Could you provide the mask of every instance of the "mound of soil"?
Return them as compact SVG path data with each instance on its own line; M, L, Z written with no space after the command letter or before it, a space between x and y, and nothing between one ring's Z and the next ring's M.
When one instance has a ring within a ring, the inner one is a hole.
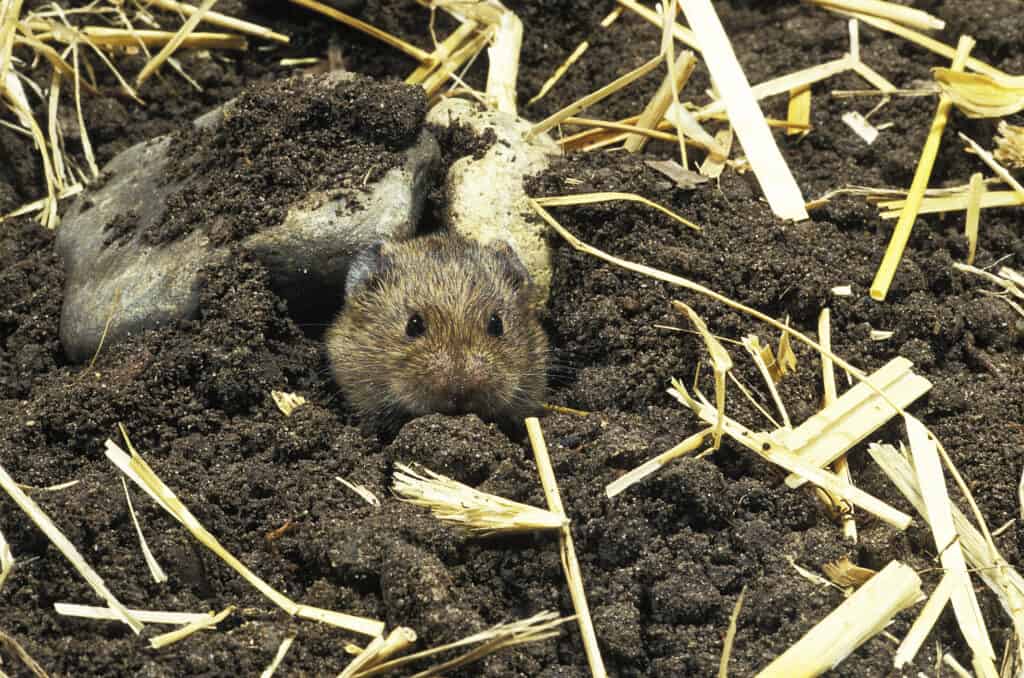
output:
M290 619L222 564L139 491L131 490L142 530L171 580L151 583L116 472L102 452L123 422L136 448L212 534L270 585L301 602L413 627L425 648L546 609L572 614L555 537L470 538L440 524L421 509L394 500L389 491L394 463L417 463L509 499L545 506L530 450L476 419L430 416L410 423L388 446L362 433L328 377L317 327L297 327L258 264L241 258L206 272L200 317L107 347L88 368L66 364L57 339L63 272L49 234L22 218L0 227L0 463L18 482L37 487L78 480L66 490L30 491L123 602L133 608L195 611L239 607L219 628L157 651L120 624L57 616L54 602L98 603L92 591L7 496L0 497L0 527L18 563L0 594L5 613L0 626L53 675L257 675L269 664L282 638L298 635L278 675L332 675L345 667L345 642L365 642L329 626ZM542 421L573 532L596 630L609 671L616 676L714 676L729 616L743 587L746 594L730 665L731 676L753 675L843 601L843 594L797 576L790 562L815 571L842 556L876 569L896 558L919 570L929 593L941 576L932 537L920 520L902 534L857 512L860 542L851 547L809 490L787 490L780 472L728 440L712 456L679 461L611 501L604 485L696 431L701 424L664 392L672 376L689 381L703 357L700 341L668 302L680 298L698 310L714 333L733 341L753 331L776 343L776 333L710 301L609 266L556 241L548 327L555 350L551 401L591 414L551 414ZM565 227L606 251L689 278L813 334L821 307L831 308L834 351L867 371L903 354L935 387L910 410L940 436L993 529L1016 517L1024 426L1024 322L1007 306L951 267L967 255L961 213L920 218L887 302L872 302L866 293L892 228L859 198L836 198L802 224L782 223L771 215L752 176L726 171L721 180L684 192L636 158L615 152L570 156L530 183L535 196L607 190L639 192L705 227L699 234L644 206L618 202L553 210ZM148 106L94 98L86 105L101 157L183 123L249 84L291 75L280 58L325 54L330 44L341 46L348 68L378 76L405 77L416 65L396 51L288 5L220 3L220 9L294 35L292 47L249 51L232 63L183 53L182 65L206 87L200 97L170 73L142 88ZM833 99L827 90L864 88L848 73L815 88L811 134L776 138L808 199L845 184L908 186L935 107L932 99L896 98L871 119L894 124L868 147L839 120L845 110L870 111L876 99ZM658 50L659 31L627 13L610 30L595 29L614 3L509 2L526 26L518 99L524 103L583 38L592 46L550 95L522 113L537 120L643 62ZM839 56L848 48L846 22L802 3L715 3L752 83ZM568 624L558 638L503 651L452 676L587 676L577 626ZM936 642L968 665L970 655L948 610L912 665L894 673L892 640L878 636L853 653L834 674L848 676L915 675L936 665ZM994 0L926 3L948 22L945 43L967 29L985 37L974 54L1011 73L1024 71L1012 32L976 23L1004 5ZM940 60L896 38L863 28L863 57L901 87L925 78ZM38 197L40 170L27 142L1 129L0 208ZM977 264L1023 265L1024 249L1019 210L992 210L984 212ZM957 130L990 147L994 124L952 115L931 185L961 183L982 165L959 148ZM365 1L360 18L430 49L427 12L414 4ZM795 345L800 368L779 387L795 423L813 414L823 398L816 354ZM849 459L857 485L904 510L912 510L859 446ZM632 115L658 85L653 75L586 114L608 119ZM995 597L979 584L979 600L997 653L1012 639L1013 629ZM1010 563L1021 563L1024 527L1019 521L996 537L996 544ZM756 408L731 389L730 414L754 427L771 428ZM755 368L735 350L737 376L772 410ZM310 401L287 418L273 405L270 389L298 392ZM371 507L335 478L363 484L382 500ZM310 165L296 161L277 182L301 184ZM895 443L906 434L895 420L870 438ZM914 617L912 608L886 630L902 638ZM701 92L710 82L701 66L685 91ZM652 143L645 157L673 157L673 145ZM17 676L21 663L3 646L3 670ZM251 105L276 105L272 83ZM441 214L444 191L435 189L428 214ZM785 118L785 100L771 100L765 112ZM471 85L482 86L482 62L467 74ZM871 329L894 331L887 341L870 341ZM834 297L831 287L850 284L855 295ZM145 639L164 630L148 624ZM465 150L480 144L454 139Z

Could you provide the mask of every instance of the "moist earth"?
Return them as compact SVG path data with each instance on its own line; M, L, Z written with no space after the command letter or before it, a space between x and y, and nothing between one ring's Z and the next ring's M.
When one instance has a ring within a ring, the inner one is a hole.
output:
M322 624L290 620L134 488L131 494L149 545L171 578L164 586L151 583L115 471L102 452L122 422L137 450L224 547L274 587L298 601L412 627L428 647L544 610L573 614L554 537L547 535L473 539L437 522L424 510L394 500L389 488L395 463L417 463L508 499L545 506L530 450L476 419L433 416L411 422L388 446L363 433L326 371L320 324L297 325L271 290L265 270L243 256L206 271L199 317L104 348L88 367L69 365L57 338L63 275L50 234L25 217L0 224L0 463L20 483L38 488L76 479L66 490L29 490L123 602L135 608L194 611L239 607L219 628L157 651L117 622L82 621L56 615L54 602L99 604L91 590L7 496L0 497L0 527L18 563L3 589L1 627L53 675L257 675L269 664L282 638L297 635L280 675L332 675L346 665L345 643L366 641ZM814 571L843 556L876 569L897 558L918 570L929 592L941 576L931 535L919 520L903 534L858 512L859 544L850 547L811 493L786 489L780 471L727 440L714 455L675 463L611 501L604 485L698 430L701 424L664 392L672 376L689 382L705 354L670 300L692 305L716 334L734 341L753 331L775 344L778 334L719 304L580 255L554 236L554 281L546 322L554 347L550 401L590 414L552 413L542 421L577 550L596 631L609 672L617 676L715 675L731 611L746 588L730 667L733 676L753 675L844 600L842 592L802 579L790 562ZM797 225L773 218L752 175L727 171L720 181L683 191L635 157L612 152L570 156L529 182L531 195L630 190L660 203L704 227L699 234L644 206L618 202L553 210L568 230L603 250L689 278L813 334L821 307L831 308L834 351L867 371L903 354L935 385L911 410L940 436L993 530L1016 517L1024 428L1024 324L1009 306L951 267L968 252L961 213L920 218L886 303L872 302L866 292L892 229L859 197L838 197ZM112 96L83 99L99 162L133 143L174 130L250 85L267 94L296 71L279 61L340 48L346 68L384 78L404 78L416 64L371 39L288 5L220 2L217 9L293 35L292 46L222 58L182 53L182 65L204 88L200 94L169 72L141 89L146 107ZM807 199L844 185L908 186L934 110L934 99L896 98L871 120L893 124L869 147L839 120L845 110L870 111L875 98L833 99L830 89L863 89L860 79L845 74L815 87L809 136L775 136ZM518 94L525 103L581 40L592 47L548 96L521 112L538 120L648 59L657 50L659 31L627 13L609 30L596 29L614 3L509 2L526 26ZM715 3L751 82L838 57L848 48L846 21L800 3ZM981 39L973 54L1011 73L1024 72L1024 59L1015 42L1024 19L993 0L923 3L948 24L940 38L951 45L963 31ZM568 623L558 638L501 652L451 675L565 677L589 674L577 627ZM969 653L948 610L911 667L893 671L894 643L882 635L864 644L833 673L846 676L915 675L934 671L936 642L967 665ZM900 87L924 80L941 59L865 26L861 29L863 58ZM0 212L40 197L41 170L29 142L0 127ZM990 147L995 124L952 114L930 185L960 184L983 166L961 150L957 130ZM1019 209L984 211L977 264L1024 265ZM429 50L428 12L413 3L367 1L355 9L361 18ZM820 365L814 353L796 344L799 368L779 386L794 422L810 417L822 403ZM911 510L861 447L849 459L857 485L904 510ZM586 113L613 120L633 114L658 85L652 76ZM979 585L979 601L998 654L1013 631L996 598ZM1016 521L995 540L1008 562L1020 565L1024 525ZM737 375L770 411L771 402L753 365L734 350ZM752 427L773 426L732 388L729 412ZM443 143L447 162L490 144L455 133ZM301 393L310 402L285 418L271 400L271 389ZM424 228L436 228L445 195L439 184L431 193ZM337 481L338 477L365 485L382 500L372 507ZM710 81L701 65L684 91L697 100ZM870 438L896 444L906 433L893 421ZM917 608L898 615L888 632L900 639ZM3 671L28 675L6 646ZM675 147L655 142L645 157L673 157ZM766 114L785 118L785 97L767 102ZM483 85L484 58L467 74L471 85ZM886 341L871 341L871 329L894 331ZM200 163L193 171L217 173L227 166ZM853 296L832 296L836 285L853 285ZM437 32L446 36L452 24L438 15ZM303 150L299 138L281 157Z

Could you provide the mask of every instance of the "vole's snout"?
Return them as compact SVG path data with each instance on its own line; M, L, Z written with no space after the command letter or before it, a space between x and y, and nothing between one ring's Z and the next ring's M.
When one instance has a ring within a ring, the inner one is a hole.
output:
M437 409L444 414L459 415L480 411L482 405L481 401L488 389L490 379L485 358L475 354L463 354L461 355L442 355L437 362L437 368L433 376L433 385L440 405Z

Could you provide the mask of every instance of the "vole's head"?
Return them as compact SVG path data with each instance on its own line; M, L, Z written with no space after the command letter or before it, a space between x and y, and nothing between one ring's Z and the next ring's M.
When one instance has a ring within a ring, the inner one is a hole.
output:
M346 284L346 304L327 336L327 348L335 376L351 404L380 429L396 429L408 419L430 413L458 414L475 413L485 420L511 425L538 412L546 385L547 339L531 308L530 278L513 250L505 242L485 246L450 235L436 235L398 243L377 243L358 255L352 263Z

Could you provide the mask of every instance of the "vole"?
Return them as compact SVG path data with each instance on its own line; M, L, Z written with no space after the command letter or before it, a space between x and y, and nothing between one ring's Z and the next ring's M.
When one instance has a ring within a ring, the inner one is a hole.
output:
M351 262L345 285L345 304L325 336L332 372L350 404L361 416L365 427L376 431L385 440L392 438L407 421L429 413L458 414L476 413L483 420L496 422L505 433L521 438L524 417L538 415L546 387L548 340L531 306L531 278L512 248L505 241L485 245L451 234L436 234L399 242L377 242L357 255Z

